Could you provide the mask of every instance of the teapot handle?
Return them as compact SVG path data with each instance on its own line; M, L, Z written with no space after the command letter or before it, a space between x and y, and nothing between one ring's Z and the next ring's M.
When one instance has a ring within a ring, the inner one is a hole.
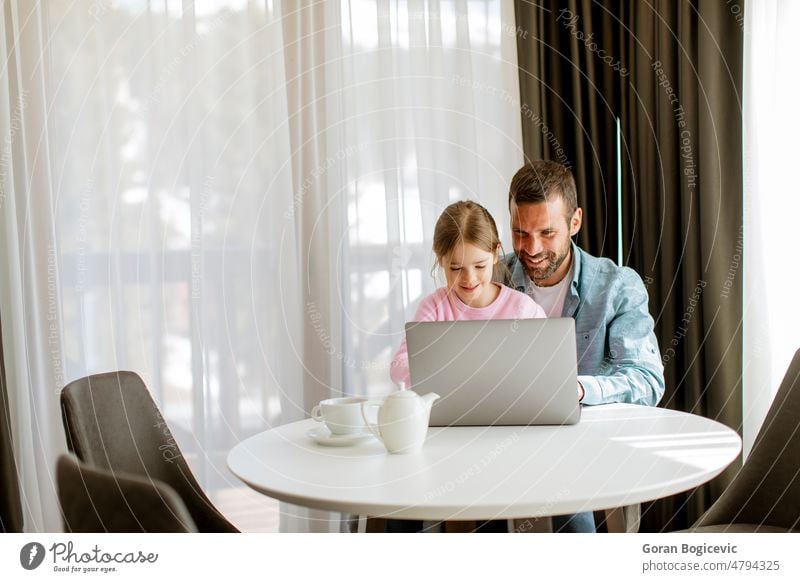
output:
M361 414L364 421L365 425L372 434L377 438L382 441L383 440L380 434L379 429L376 425L371 424L367 418L366 413L366 407L371 406L380 406L384 403L375 401L366 401L361 403Z

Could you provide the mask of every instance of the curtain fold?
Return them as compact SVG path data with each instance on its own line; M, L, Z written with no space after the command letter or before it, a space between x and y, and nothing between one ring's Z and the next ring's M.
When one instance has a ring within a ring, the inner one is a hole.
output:
M0 316L0 494L0 532L21 532L23 528L23 518L16 460L13 444L12 421L12 413L5 366L5 354L3 348L3 338L7 330L4 326L4 318ZM0 213L0 232L4 232L6 223L7 205L12 189L12 175L10 171L10 164L13 144L17 136L10 133L13 128L9 112L13 109L9 106L12 101L8 76L10 63L6 62L0 71L0 127L9 129L9 135L3 136L0 145ZM0 21L0 50L4 55L8 51L9 39L6 29L7 15L10 7L3 6L4 12ZM0 314L5 313L7 298L0 287ZM4 268L7 263L7 254L3 252L0 256L0 263ZM8 272L3 268L2 273Z
M2 335L0 331L0 493L0 533L23 532L23 521L21 501L17 471L13 447L13 436L11 430L11 413L6 382ZM2 329L2 317L0 317L0 330Z
M653 35L637 35L638 42L629 54L634 67L629 90L623 92L622 125L627 154L623 158L623 193L642 208L624 214L623 236L630 262L647 281L665 367L667 387L662 405L714 418L741 432L742 423L742 280L740 271L729 269L742 244L742 57L743 37L741 25L728 4L662 3L654 4L655 11L642 4L632 6L631 21L653 20ZM643 509L643 530L678 529L692 524L724 490L740 464L734 463L717 479L691 493L656 502ZM647 228L654 215L661 221L654 231Z
M43 33L47 25L47 14L38 3L10 3L3 4L3 67L0 73L1 113L7 133L2 142L2 179L4 195L0 225L0 239L4 240L0 262L3 284L0 293L0 310L4 314L3 325L5 368L11 417L11 429L21 494L25 531L60 531L61 521L55 494L54 462L58 454L67 448L60 424L60 410L56 396L65 376L65 356L62 331L63 313L58 299L60 282L54 211L57 195L53 185L52 153L47 112L48 106L47 52L44 48Z
M331 261L331 250L339 248L346 218L343 201L344 146L341 119L339 60L341 56L341 31L339 9L336 3L319 4L310 0L303 0L294 4L281 20L283 34L287 105L293 185L303 184L295 195L291 212L295 219L295 253L287 263L295 266L297 291L286 288L286 297L296 294L302 313L303 393L301 406L290 420L298 420L322 399L343 396L349 392L344 384L342 358L345 348L341 331L341 312L338 308L342 300L343 283L339 268L347 259ZM337 532L340 527L339 514L281 503L281 531Z
M542 123L557 128L548 144L527 120L526 156L558 159L551 142L567 142L578 186L579 203L585 208L584 234L579 241L592 254L617 257L616 232L621 229L623 263L636 269L645 281L664 363L667 388L661 405L711 417L741 431L742 317L741 273L730 266L741 249L742 201L742 139L741 130L742 52L741 3L654 2L650 3L574 2L552 9L521 0L516 3L521 26L538 33L519 41L522 100L538 93ZM736 469L735 463L719 478L693 492L648 504L642 511L642 531L674 530L689 526L722 491ZM616 120L621 121L622 221L617 220L616 187Z

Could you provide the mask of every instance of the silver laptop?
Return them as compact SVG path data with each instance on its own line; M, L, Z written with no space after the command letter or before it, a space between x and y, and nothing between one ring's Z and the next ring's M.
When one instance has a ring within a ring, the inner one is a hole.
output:
M442 397L433 404L430 420L430 426L549 425L576 424L580 418L580 406L578 400L576 342L573 318L429 322L412 322L405 324L412 389L419 394L434 392Z

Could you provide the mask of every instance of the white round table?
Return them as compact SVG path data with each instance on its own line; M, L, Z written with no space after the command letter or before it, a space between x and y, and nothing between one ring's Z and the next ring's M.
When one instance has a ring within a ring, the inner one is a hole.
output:
M321 426L312 420L297 421L253 436L232 449L227 459L230 470L253 489L273 498L303 506L377 517L435 520L505 519L558 515L630 505L689 490L715 477L739 455L742 443L737 433L720 423L691 414L656 408L618 404L583 408L581 422L572 426L430 428L422 453L411 455L390 455L376 439L349 448L320 446L306 436L308 429Z

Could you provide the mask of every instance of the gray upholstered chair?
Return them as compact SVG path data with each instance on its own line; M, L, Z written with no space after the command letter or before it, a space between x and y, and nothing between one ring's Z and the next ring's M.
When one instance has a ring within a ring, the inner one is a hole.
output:
M704 515L690 528L690 532L775 532L800 531L800 423L800 350L797 350L757 436L753 447L746 461L730 485Z
M63 420L69 448L84 463L91 467L116 473L120 472L163 482L176 491L200 532L238 532L236 528L222 516L205 494L193 475L170 431L142 379L135 372L122 371L94 375L71 382L63 390L61 396Z
M197 531L194 523L185 506L175 491L161 482L118 472L113 473L83 465L72 455L60 455L56 469L59 500L64 521L64 531L68 533L119 533L138 532L161 533L184 533Z

